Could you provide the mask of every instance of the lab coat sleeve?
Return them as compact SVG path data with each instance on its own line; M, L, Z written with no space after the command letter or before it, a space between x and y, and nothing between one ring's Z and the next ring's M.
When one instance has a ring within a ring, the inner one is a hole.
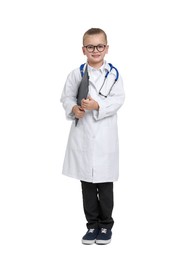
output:
M93 112L93 116L95 120L100 120L107 117L111 116L116 113L117 113L118 109L123 105L125 97L123 85L123 81L121 77L120 76L118 80L115 84L112 89L112 90L107 98L100 99L98 102L99 106L99 110L98 111L94 110Z
M61 101L62 104L66 114L67 119L74 120L75 118L74 113L73 115L72 109L76 104L77 106L77 97L76 99L79 84L81 79L79 74L80 74L78 70L73 70L68 76L64 86L60 101Z

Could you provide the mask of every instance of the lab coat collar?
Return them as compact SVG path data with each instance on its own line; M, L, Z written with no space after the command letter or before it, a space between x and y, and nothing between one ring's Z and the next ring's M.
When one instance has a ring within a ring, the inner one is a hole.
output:
M103 65L98 69L93 68L93 67L88 64L88 71L93 71L98 70L102 73L106 71L104 70L110 71L110 67L108 63L105 61L104 61Z

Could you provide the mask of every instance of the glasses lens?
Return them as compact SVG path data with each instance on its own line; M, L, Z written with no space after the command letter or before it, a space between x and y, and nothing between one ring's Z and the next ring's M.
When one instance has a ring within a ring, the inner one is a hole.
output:
M86 47L88 52L93 52L94 50L94 46L93 45L89 45L87 46Z
M105 45L101 45L101 44L97 46L97 50L100 52L104 51L105 47Z

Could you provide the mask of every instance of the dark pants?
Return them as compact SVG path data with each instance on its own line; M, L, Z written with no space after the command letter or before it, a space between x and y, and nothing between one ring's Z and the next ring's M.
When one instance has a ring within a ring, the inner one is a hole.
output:
M112 217L113 204L113 182L101 183L92 183L81 181L82 187L83 202L84 212L88 223L87 224L87 228L103 228L112 229L112 227L114 223L114 221Z

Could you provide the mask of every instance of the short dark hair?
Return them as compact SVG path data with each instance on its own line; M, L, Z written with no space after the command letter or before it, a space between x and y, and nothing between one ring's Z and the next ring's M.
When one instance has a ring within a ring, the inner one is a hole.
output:
M107 35L106 34L102 29L98 28L92 28L88 30L84 33L83 38L83 44L84 46L85 39L87 35L88 35L103 34L105 38L106 43L107 45Z

